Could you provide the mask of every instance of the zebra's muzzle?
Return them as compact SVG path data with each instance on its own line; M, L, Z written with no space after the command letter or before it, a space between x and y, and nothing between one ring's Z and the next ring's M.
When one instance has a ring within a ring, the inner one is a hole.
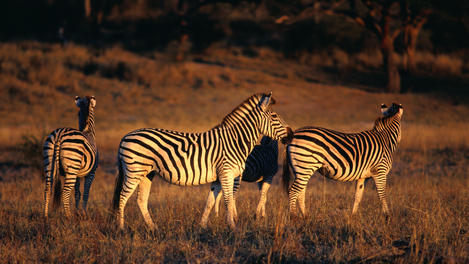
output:
M287 131L287 135L283 138L281 139L281 143L285 145L290 143L292 141L293 137L294 134L292 129L290 127L286 127Z

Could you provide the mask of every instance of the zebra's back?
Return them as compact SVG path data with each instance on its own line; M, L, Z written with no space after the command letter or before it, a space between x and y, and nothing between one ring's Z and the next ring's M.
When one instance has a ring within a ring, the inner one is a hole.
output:
M133 131L122 138L118 153L119 159L123 161L128 171L140 172L145 175L153 171L159 174L162 178L171 183L179 185L197 185L215 181L221 155L221 150L217 144L208 144L216 139L216 135L209 133L183 133L161 129L147 128Z

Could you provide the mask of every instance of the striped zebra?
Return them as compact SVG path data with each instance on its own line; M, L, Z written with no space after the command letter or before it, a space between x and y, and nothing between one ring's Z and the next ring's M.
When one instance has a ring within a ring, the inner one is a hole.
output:
M287 138L292 132L283 120L269 108L274 101L270 94L255 94L242 103L223 119L220 124L208 131L200 133L183 133L161 129L146 128L131 132L122 138L118 151L118 162L119 174L116 180L116 185L113 200L113 209L117 214L120 229L124 228L124 209L127 201L137 187L137 202L147 226L153 230L154 224L148 210L148 200L152 179L157 174L169 183L184 186L190 186L208 183L219 180L222 186L225 203L228 209L227 220L230 226L234 229L235 225L233 217L234 206L233 191L234 178L244 170L244 165L247 158L261 134L277 139Z
M305 216L305 192L308 181L315 171L319 171L323 176L340 181L357 181L355 197L352 214L356 213L363 194L365 183L369 178L373 178L382 204L382 209L386 217L389 215L386 193L386 177L392 167L393 155L401 138L401 118L404 110L401 105L393 103L388 109L384 104L380 107L384 117L378 117L372 130L349 134L316 127L305 127L295 131L291 143L287 146L283 174L283 181L289 196L290 213L296 214L296 203L298 199L301 214ZM290 167L294 175L294 180L290 187Z
M240 180L247 182L256 182L261 193L256 212L256 216L259 218L265 216L265 206L267 198L267 194L274 176L278 170L278 141L265 136L261 140L260 145L256 145L246 160L245 169L242 174L242 177L236 177L234 181L234 187L233 192L235 199L240 186ZM221 197L221 183L218 181L212 183L211 188L201 222L201 226L206 226L211 210L215 203L215 214L218 216ZM210 198L215 197L216 201L215 202ZM235 209L235 218L237 217L237 213Z
M46 177L45 193L44 214L47 219L49 203L52 192L52 186L54 182L54 205L58 207L61 197L67 218L71 216L69 203L71 191L75 186L75 198L76 206L78 209L81 194L79 189L81 176L85 178L83 197L83 209L86 210L89 194L89 190L93 181L98 163L98 151L96 145L95 136L94 112L96 104L96 100L94 96L86 96L81 98L77 96L74 101L79 108L78 118L79 120L79 129L67 128L60 128L52 131L46 139L43 148L45 179ZM59 174L64 177L64 184L62 191L61 181Z

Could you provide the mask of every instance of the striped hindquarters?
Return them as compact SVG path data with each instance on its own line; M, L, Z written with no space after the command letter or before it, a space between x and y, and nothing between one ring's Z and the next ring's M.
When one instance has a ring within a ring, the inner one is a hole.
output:
M53 131L47 138L44 144L43 150L44 158L44 166L46 177L51 173L54 156L54 149L57 145L59 149L59 157L61 171L68 171L69 169L77 173L78 178L79 177L86 175L91 171L96 164L97 153L96 149L91 146L83 133L75 129L69 128L60 128Z

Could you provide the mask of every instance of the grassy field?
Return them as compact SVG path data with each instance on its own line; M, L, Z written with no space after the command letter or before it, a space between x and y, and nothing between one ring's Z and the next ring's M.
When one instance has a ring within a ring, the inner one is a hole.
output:
M0 44L0 112L2 123L0 133L0 262L124 262L143 263L168 262L329 262L463 263L469 261L469 136L469 107L463 97L431 92L396 95L381 93L374 88L361 89L310 79L321 75L307 66L282 59L266 50L261 52L258 58L249 58L218 50L190 60L178 62L163 54L135 54L116 47L101 50L74 45L65 46L27 42ZM335 182L319 176L312 177L307 190L307 217L303 219L288 219L287 199L276 177L268 196L266 218L258 221L253 218L259 194L254 184L242 184L237 203L239 217L236 233L226 226L224 210L217 219L213 214L206 231L198 227L209 186L182 188L154 179L149 202L150 211L158 229L148 233L133 196L126 209L126 229L123 233L116 229L116 223L108 216L116 172L115 158L118 140L129 131L142 127L160 127L184 131L202 131L214 126L239 103L253 93L272 91L278 103L273 108L294 128L306 125L317 125L350 132L369 129L378 115L380 103L398 102L404 104L403 135L388 182L392 215L388 223L384 220L374 185L369 181L358 215L351 217L355 184ZM43 188L40 147L44 135L56 127L77 125L74 95L94 94L97 99L96 117L98 146L101 154L101 161L92 189L87 216L78 214L71 219L65 219L62 210L52 212L49 223L42 218Z

